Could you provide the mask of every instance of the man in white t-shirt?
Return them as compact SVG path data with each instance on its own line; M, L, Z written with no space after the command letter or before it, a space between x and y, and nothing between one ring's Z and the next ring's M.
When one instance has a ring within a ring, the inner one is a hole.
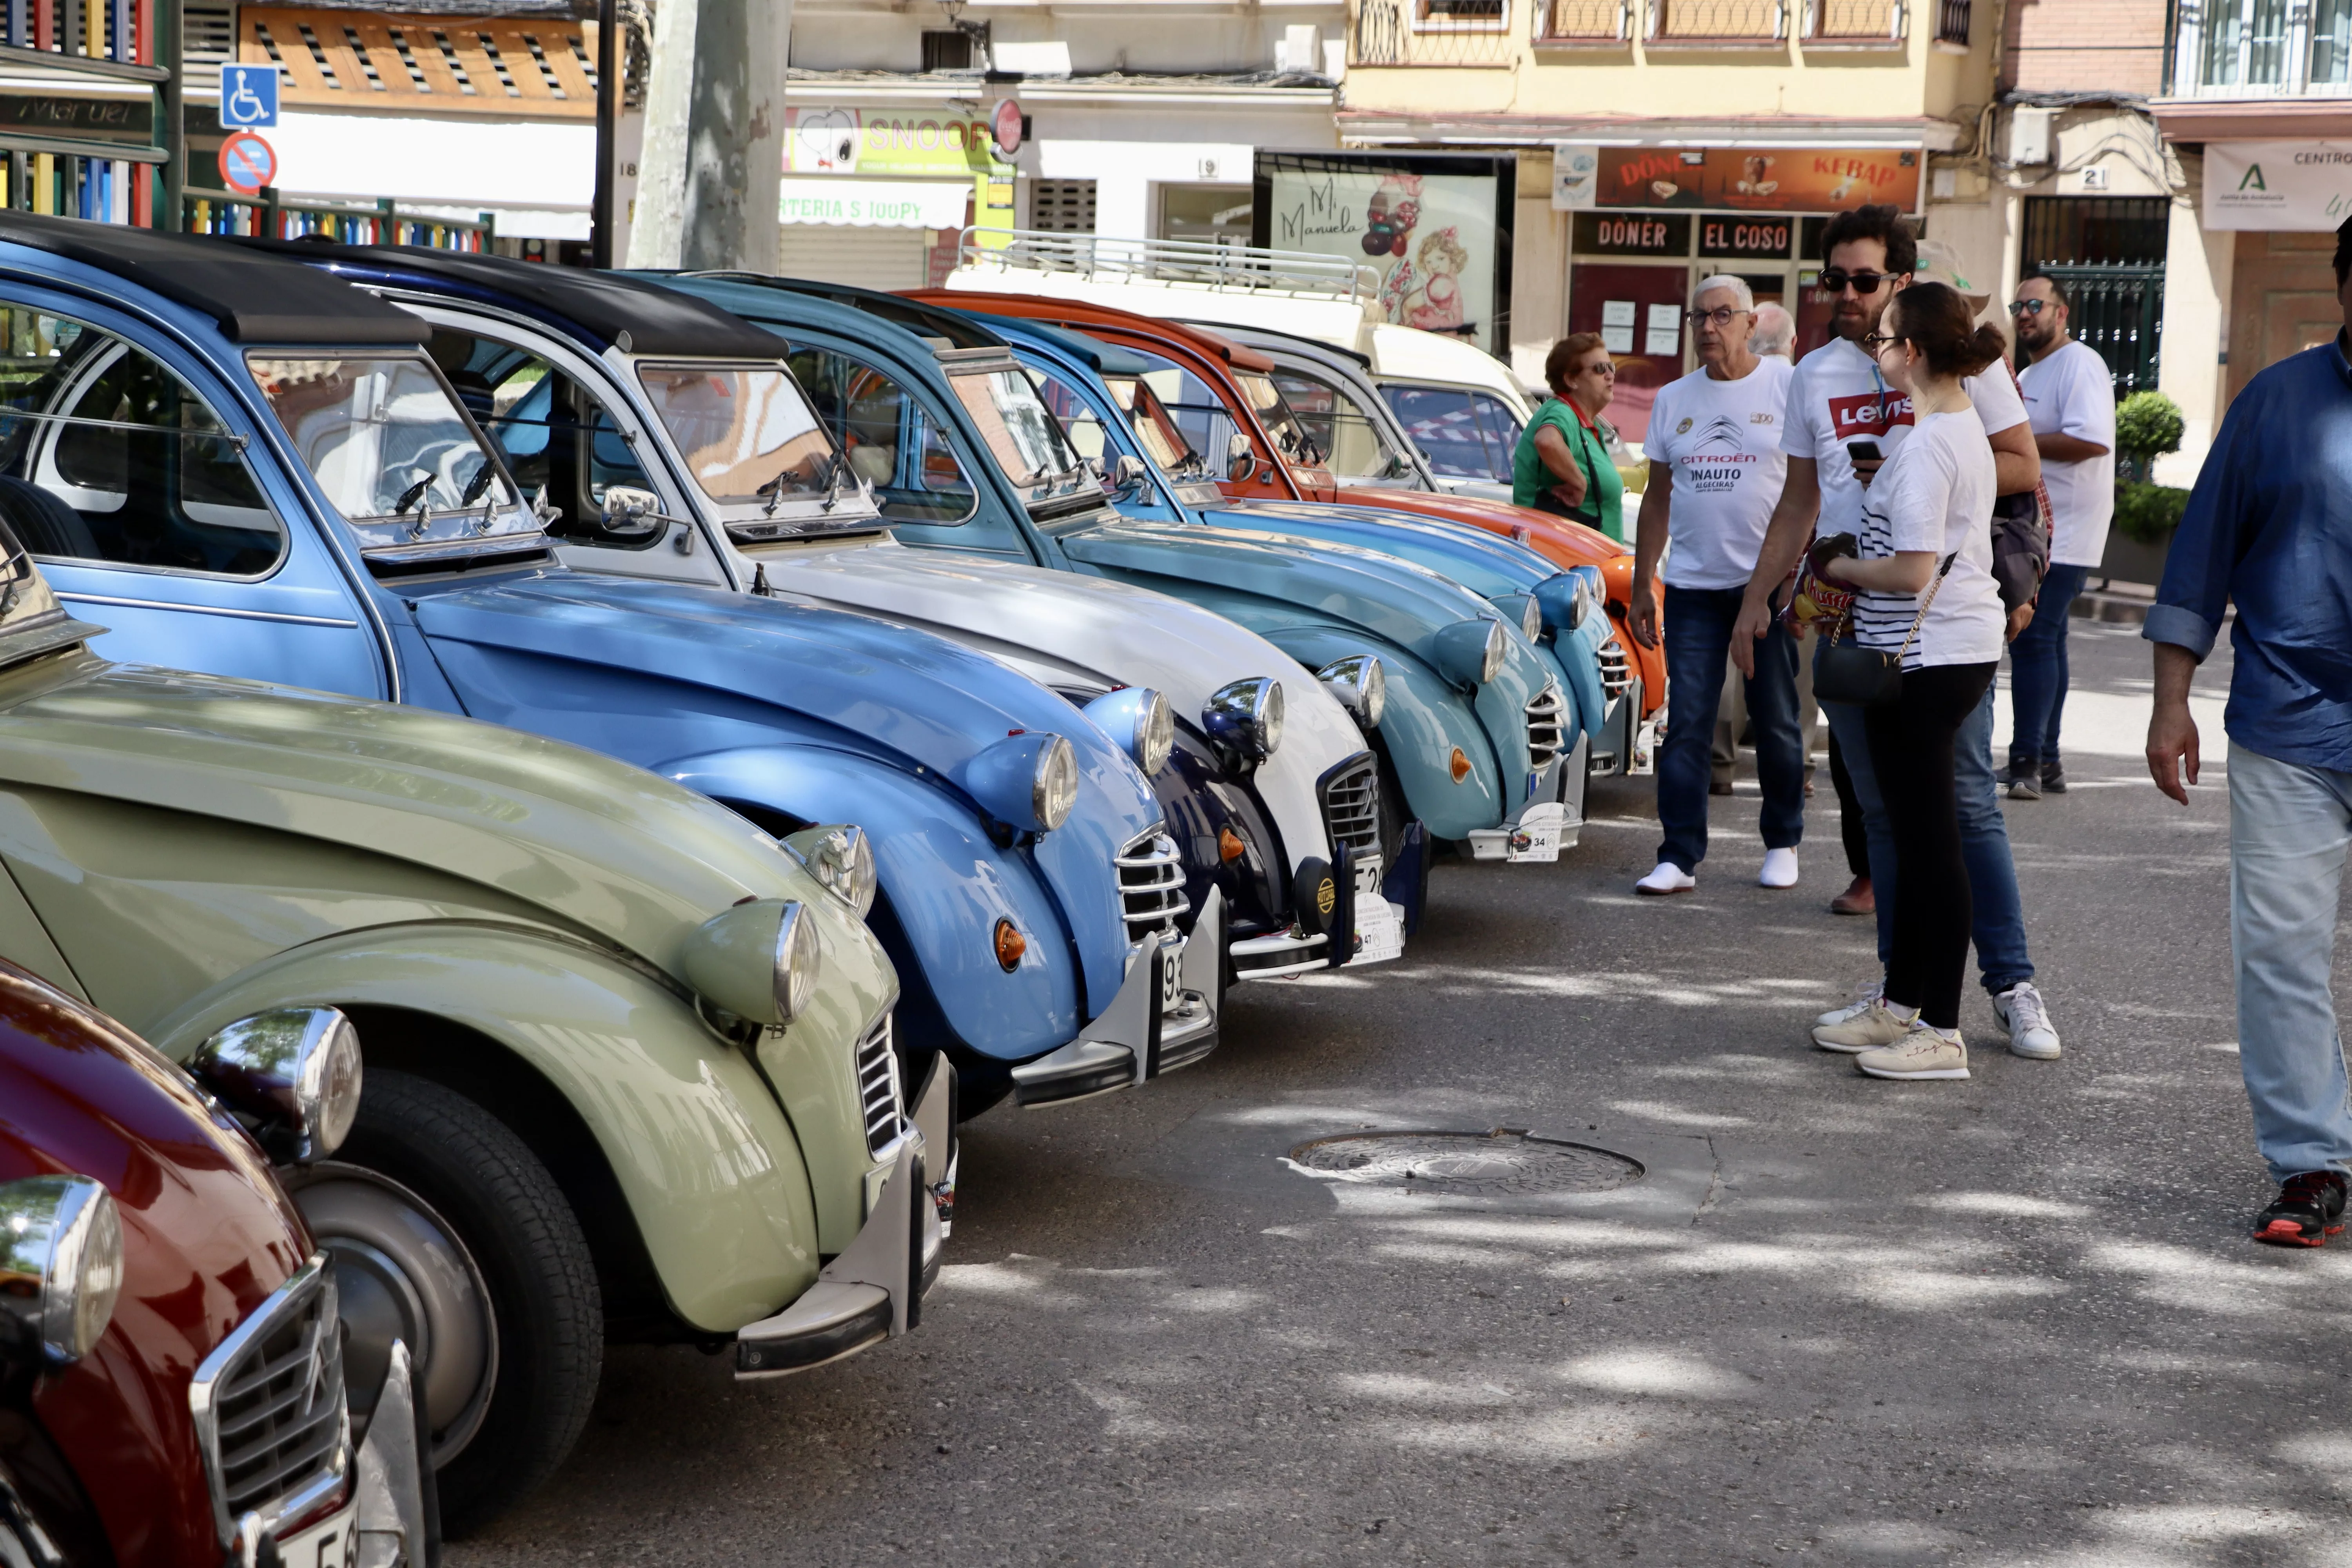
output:
M1749 346L1756 309L1749 285L1735 276L1717 276L1701 282L1686 312L1702 367L1657 392L1644 444L1651 469L1639 510L1630 630L1644 647L1656 647L1662 630L1653 589L1664 556L1663 626L1671 700L1682 712L1712 716L1717 708L1733 628L1787 469L1780 428L1791 366L1782 358L1759 358ZM1776 889L1795 885L1803 825L1803 743L1799 726L1796 643L1777 628L1758 651L1745 684L1765 801L1760 826L1766 851L1760 884ZM1707 724L1670 724L1657 760L1657 809L1664 835L1655 868L1634 885L1640 894L1688 892L1706 849L1712 736Z
M1886 386L1860 341L1878 331L1887 303L1920 267L1920 246L1895 207L1872 205L1834 215L1822 235L1824 262L1816 285L1833 299L1832 340L1801 361L1791 380L1784 426L1789 471L1740 613L1732 656L1748 668L1773 623L1776 594L1815 535L1862 534L1864 488L1913 428L1908 398ZM1991 688L1958 736L1956 789L1963 856L1970 880L1973 940L1982 980L2015 1054L2036 1059L2057 1058L2062 1045L2033 980L2021 909L1990 750L1995 698ZM1895 855L1856 707L1822 703L1865 818L1883 965L1890 952ZM2040 460L2019 392L2005 364L1962 382L1993 447L1998 495L2031 490L2040 479ZM1812 1032L1815 1044L1832 1050L1867 1050L1893 1040L1866 1037L1875 986L1853 1005L1821 1016ZM1946 259L1933 270L1965 295L1983 300ZM2033 613L2029 605L2009 618L2012 638Z
M2009 798L2034 800L2066 788L2059 753L2061 719L2068 687L2067 635L2071 603L2102 557L2115 504L2116 410L2111 373L2099 353L2069 335L2070 302L2058 282L2037 272L2021 281L2010 307L2018 339L2032 359L2020 378L2029 421L2041 458L2055 528L2050 566L2036 602L2033 620L2011 647L2012 736L2008 766Z

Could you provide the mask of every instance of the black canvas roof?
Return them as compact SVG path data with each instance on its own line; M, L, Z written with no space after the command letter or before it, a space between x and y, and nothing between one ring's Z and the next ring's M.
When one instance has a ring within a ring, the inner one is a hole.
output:
M0 209L0 238L107 272L213 318L229 338L240 343L416 344L425 341L427 331L415 318L323 274L207 238Z
M703 300L639 279L572 267L425 247L348 246L299 241L246 241L256 247L316 264L328 263L366 273L403 271L447 282L458 291L486 290L515 297L533 308L560 317L604 343L616 344L627 334L626 353L688 357L782 359L790 351L784 340Z

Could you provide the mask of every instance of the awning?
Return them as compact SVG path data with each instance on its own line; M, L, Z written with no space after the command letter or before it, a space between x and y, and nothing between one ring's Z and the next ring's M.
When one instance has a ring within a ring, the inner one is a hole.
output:
M946 229L962 229L974 191L973 182L875 181L810 175L781 178L779 219L785 224Z

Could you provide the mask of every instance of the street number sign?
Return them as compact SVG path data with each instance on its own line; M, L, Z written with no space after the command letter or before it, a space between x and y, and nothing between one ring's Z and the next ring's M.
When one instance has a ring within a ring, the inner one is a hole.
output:
M278 121L280 77L276 65L224 63L220 68L219 121L229 131L275 128Z
M227 189L247 195L257 195L265 187L276 184L278 176L278 158L268 141L248 132L238 132L229 136L221 146L217 163Z

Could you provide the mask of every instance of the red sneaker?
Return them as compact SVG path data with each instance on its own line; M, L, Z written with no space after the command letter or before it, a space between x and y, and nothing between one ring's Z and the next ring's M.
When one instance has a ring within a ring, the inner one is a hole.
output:
M2318 1247L2345 1228L2347 1179L2344 1171L2329 1169L2295 1173L2285 1180L2276 1199L2256 1217L2252 1234L2255 1241L2274 1246Z

